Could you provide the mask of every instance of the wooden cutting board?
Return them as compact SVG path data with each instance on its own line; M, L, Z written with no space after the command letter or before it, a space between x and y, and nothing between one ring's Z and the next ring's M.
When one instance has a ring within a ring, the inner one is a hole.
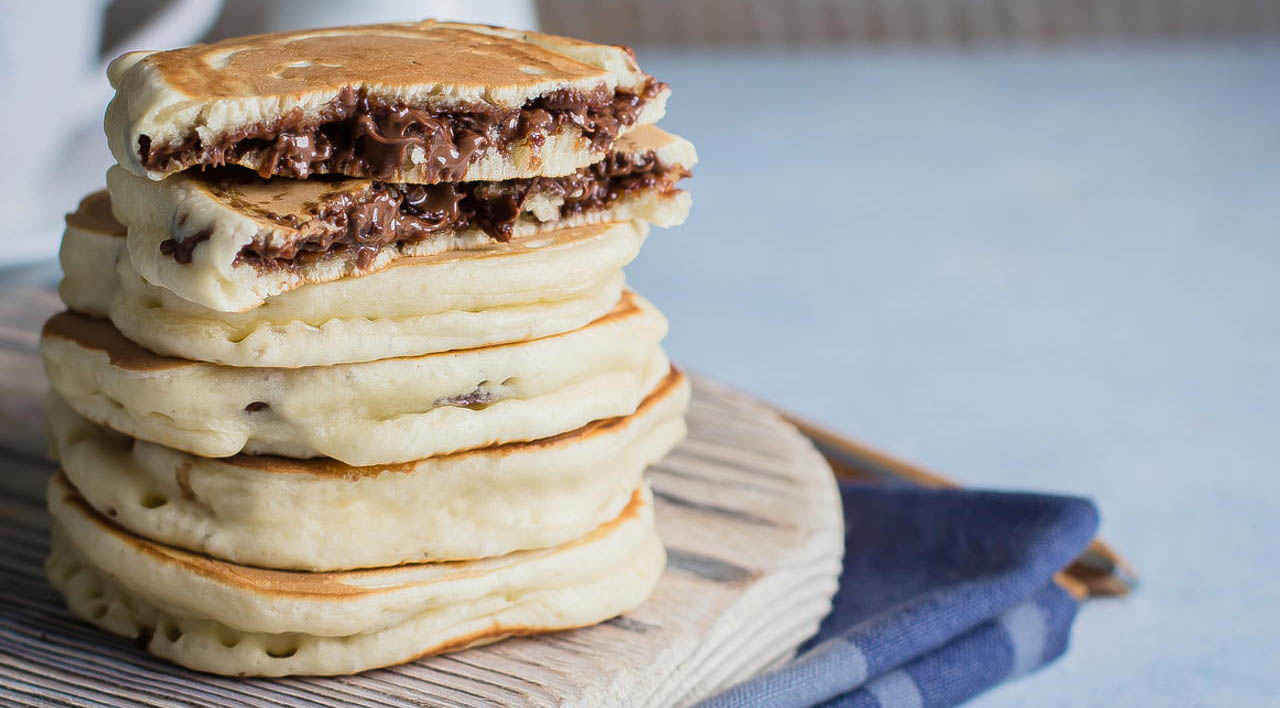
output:
M62 307L50 288L56 273L46 270L10 272L0 278L0 578L0 704L111 706L419 706L423 705L662 706L686 704L788 659L824 617L837 582L843 546L841 507L831 469L809 441L767 407L723 385L695 376L689 438L648 474L655 494L659 528L668 549L669 563L653 597L639 609L595 627L499 643L354 676L333 678L239 679L206 676L154 659L127 641L103 633L73 618L43 577L42 565L47 549L47 520L42 493L54 466L44 459L43 398L46 386L36 349L40 324Z

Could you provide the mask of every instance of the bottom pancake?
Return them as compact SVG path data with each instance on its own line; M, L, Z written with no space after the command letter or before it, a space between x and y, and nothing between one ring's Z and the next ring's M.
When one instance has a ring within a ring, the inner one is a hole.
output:
M519 635L533 634L594 624L636 607L648 596L665 567L665 553L654 526L652 499L647 487L638 488L620 515L568 544L481 560L408 565L357 571L310 573L270 570L232 564L158 544L129 533L93 510L60 473L50 483L48 502L54 520L52 553L45 568L75 614L107 631L139 640L152 653L190 668L222 674L274 676L347 674Z

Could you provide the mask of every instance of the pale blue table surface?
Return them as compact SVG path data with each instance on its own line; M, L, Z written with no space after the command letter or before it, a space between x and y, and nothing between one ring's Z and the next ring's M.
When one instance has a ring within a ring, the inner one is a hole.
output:
M1055 665L974 701L980 707L1040 705L1275 705L1280 699L1280 164L1280 45L1188 45L1050 51L682 53L664 49L639 50L643 67L674 85L666 127L695 141L702 159L691 185L696 207L685 227L655 232L629 276L634 287L664 309L671 320L670 352L683 365L721 378L813 420L974 486L1061 491L1094 497L1103 512L1103 534L1138 566L1145 583L1131 598L1092 602L1081 611L1070 653Z

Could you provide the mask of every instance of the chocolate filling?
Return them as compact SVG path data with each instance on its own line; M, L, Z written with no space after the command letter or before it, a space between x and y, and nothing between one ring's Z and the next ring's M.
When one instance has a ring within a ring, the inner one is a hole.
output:
M612 91L602 84L592 91L561 89L531 100L520 108L505 108L484 104L466 104L447 110L418 108L369 96L363 88L346 87L317 114L305 117L299 108L277 118L226 132L206 144L197 134L177 143L154 145L149 135L139 136L138 147L141 164L148 170L165 172L200 165L206 167L249 163L262 177L279 176L305 178L314 173L335 173L386 180L398 178L407 158L417 156L426 183L461 180L470 165L491 147L508 154L512 145L527 139L539 150L548 135L565 126L576 126L597 151L610 146L622 127L633 125L645 103L663 90L665 85L650 78L638 92Z
M432 185L414 185L374 182L365 191L334 192L303 215L269 215L274 219L301 232L298 238L282 243L278 239L256 238L241 249L235 260L264 270L301 267L325 257L341 255L352 259L363 269L384 246L418 242L435 234L477 228L499 242L508 242L528 200L537 195L561 200L560 218L603 209L629 195L653 189L666 196L677 191L676 181L689 175L683 167L666 165L651 151L637 154L613 154L568 176L524 178L497 182L457 182ZM163 241L160 250L184 263L189 262L194 239L209 237L203 232L179 242ZM236 170L232 175L249 175Z
M162 254L171 256L179 263L184 265L191 263L194 250L200 244L211 237L213 228L206 228L181 240L167 239L161 242L159 247Z

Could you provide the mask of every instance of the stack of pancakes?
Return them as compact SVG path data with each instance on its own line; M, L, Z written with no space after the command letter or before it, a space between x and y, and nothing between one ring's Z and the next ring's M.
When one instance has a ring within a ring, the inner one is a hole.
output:
M670 91L638 68L630 50L528 32L431 21L256 36L170 51L124 55L108 69L115 92L105 126L114 157L106 191L87 197L67 220L60 294L69 309L46 323L41 348L53 390L48 407L52 447L63 468L48 489L54 536L48 574L75 613L108 631L136 638L157 655L196 669L239 675L345 674L511 636L593 624L635 607L650 593L666 562L642 472L682 439L689 386L660 349L667 322L655 308L624 286L622 268L636 256L650 225L672 226L685 219L690 197L676 186L697 159L690 143L655 127Z

